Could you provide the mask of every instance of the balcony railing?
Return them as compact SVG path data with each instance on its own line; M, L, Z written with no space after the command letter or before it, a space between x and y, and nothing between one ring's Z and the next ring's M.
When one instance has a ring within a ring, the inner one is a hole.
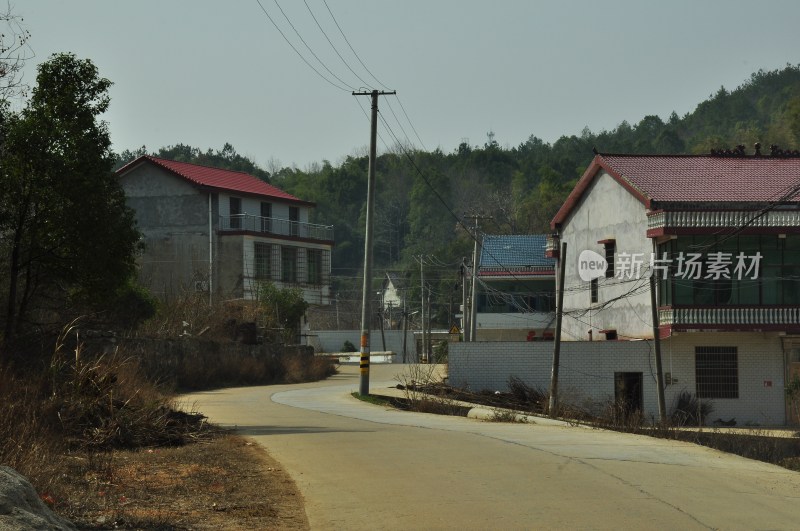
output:
M327 241L333 241L334 235L333 226L322 225L292 221L285 219L256 216L243 214L231 216L220 216L220 231L226 232L237 231L253 232L268 235L286 236Z
M700 328L712 326L729 327L758 328L788 325L800 325L800 307L729 307L697 308L659 308L659 323L663 326L679 326L685 328Z
M719 228L747 226L755 228L788 227L795 227L800 226L800 211L770 210L762 215L757 211L661 211L648 214L648 230L674 228Z

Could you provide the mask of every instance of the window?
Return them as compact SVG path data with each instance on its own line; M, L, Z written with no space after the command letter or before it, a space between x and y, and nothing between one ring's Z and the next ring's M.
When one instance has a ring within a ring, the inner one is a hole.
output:
M592 303L597 303L598 301L598 280L599 279L595 278L591 280L590 289L591 298L590 301Z
M299 208L290 206L289 209L290 233L290 235L295 236L299 235Z
M254 268L255 278L259 280L269 280L271 277L271 245L261 242L254 242Z
M616 244L615 240L606 240L599 242L604 244L604 256L607 263L607 268L605 274L605 278L613 278L615 275L615 260Z
M309 249L306 251L307 255L307 282L310 284L315 284L317 285L322 284L322 251L320 250Z
M737 347L695 347L696 393L697 397L703 399L733 399L738 398L738 358Z
M230 228L233 229L240 229L242 220L241 218L242 210L241 203L241 199L236 197L230 197L229 200Z
M289 283L297 283L297 249L293 247L281 247L281 281Z
M272 203L262 202L260 206L261 224L261 232L272 232Z

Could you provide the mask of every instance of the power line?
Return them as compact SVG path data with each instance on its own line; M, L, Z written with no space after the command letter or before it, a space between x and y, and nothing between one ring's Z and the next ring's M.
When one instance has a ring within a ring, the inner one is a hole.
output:
M275 28L287 43L303 61L311 69L320 77L335 88L346 92L350 91L346 88L338 85L329 79L314 67L300 52L291 42L280 28L261 3L261 0L256 0L259 6Z
M336 54L350 71L354 75L366 86L370 85L355 72L349 64L339 52L327 34L324 30L308 4L307 0L303 0L308 10L317 26L320 30Z
M332 71L326 65L316 54L306 42L301 35L284 11L278 2L278 0L274 0L274 2L298 37L308 50L317 60L331 75L341 83L347 87L351 90L355 90L353 87L339 77ZM259 1L259 5L261 0L256 0Z
M362 66L373 79L381 86L385 89L389 91L388 87L379 80L377 78L368 68L361 59L347 38L341 27L334 16L326 0L322 0L327 9L332 19L339 30L343 38L354 55Z

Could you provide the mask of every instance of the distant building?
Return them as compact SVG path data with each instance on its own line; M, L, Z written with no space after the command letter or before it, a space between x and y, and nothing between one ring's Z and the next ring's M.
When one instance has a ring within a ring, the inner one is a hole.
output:
M555 320L555 260L545 255L546 235L486 235L482 243L478 271L478 290L476 324L476 341L527 341L552 339Z
M382 284L381 297L382 310L384 318L384 326L390 329L396 329L402 326L402 319L405 308L405 294L406 286L404 280L395 273L387 272Z
M305 300L311 304L330 304L331 251L333 244L333 227L309 223L309 215L315 204L295 197L249 174L142 155L117 171L129 205L136 213L137 226L144 236L144 250L139 259L141 283L162 299L186 290L208 293L216 299L255 299L259 282L269 281L280 287L296 287L302 289Z

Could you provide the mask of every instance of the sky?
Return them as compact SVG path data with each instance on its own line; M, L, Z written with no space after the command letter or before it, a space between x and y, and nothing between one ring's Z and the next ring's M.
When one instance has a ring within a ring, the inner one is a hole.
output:
M107 0L11 0L11 8L31 33L29 44L35 56L26 64L25 81L34 84L37 65L53 53L70 52L95 62L102 76L112 80L111 107L103 118L108 122L115 152L146 146L149 151L179 143L220 150L225 142L270 171L286 165L306 170L325 160L337 166L349 155L366 155L369 142L369 97L352 95L353 90L395 90L397 96L380 96L379 152L393 148L398 140L410 148L453 152L461 142L483 146L490 131L501 146L516 147L533 135L551 143L562 136L613 129L624 120L634 124L652 113L666 120L673 111L683 116L722 87L733 90L760 69L771 70L800 63L800 2L777 0L758 2L734 0L547 0L359 0L173 0L112 2Z

